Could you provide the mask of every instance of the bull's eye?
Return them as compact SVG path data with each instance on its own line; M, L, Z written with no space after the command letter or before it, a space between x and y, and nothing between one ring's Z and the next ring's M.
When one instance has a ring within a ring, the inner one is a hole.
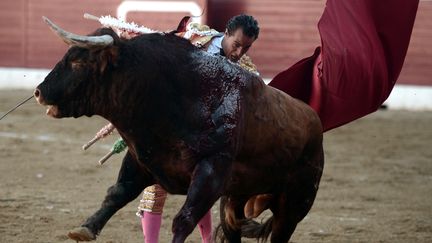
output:
M73 71L74 69L74 71L82 67L83 65L83 63L79 62L71 62L71 67Z

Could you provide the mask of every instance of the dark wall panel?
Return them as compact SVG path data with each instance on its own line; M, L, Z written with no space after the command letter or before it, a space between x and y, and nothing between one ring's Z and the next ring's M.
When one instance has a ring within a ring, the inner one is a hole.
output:
M26 52L26 12L27 12L25 0L15 0L13 1L0 1L0 66L26 66L25 58Z
M419 9L418 10L410 44L404 65L398 81L397 83L423 85L432 85L432 1L420 1Z
M41 20L41 16L45 15L67 30L81 34L87 34L100 27L99 23L81 18L85 12L97 15L109 15L116 16L116 10L122 0L22 0L1 0L0 5L0 67L17 67L50 68L61 58L68 47L56 37ZM243 12L254 16L258 19L261 29L260 37L249 53L258 67L263 77L270 78L302 58L311 55L315 47L320 45L317 24L325 5L325 0L196 0L202 8L206 10L203 18L211 26L223 32L226 21L232 16ZM420 4L411 42L404 67L398 83L432 85L432 39L432 1L420 1ZM153 29L166 30L175 28L180 20L186 13L168 13L130 12L127 16L128 21L133 21Z
M0 5L0 66L11 67L52 68L57 61L63 56L68 47L53 34L42 20L40 16L46 16L66 30L80 34L89 34L101 25L97 21L87 20L82 17L84 13L89 13L97 16L106 15L116 16L116 10L123 0L40 0L36 1L28 0L1 0ZM127 16L127 21L134 21L142 25L155 29L167 30L176 28L179 21L186 13L165 13L131 12ZM205 8L205 0L197 0L196 2L203 8Z

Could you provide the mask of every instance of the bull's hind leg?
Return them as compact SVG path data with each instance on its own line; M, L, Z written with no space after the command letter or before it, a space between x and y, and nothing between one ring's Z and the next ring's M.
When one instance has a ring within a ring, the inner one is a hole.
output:
M306 162L304 167L299 168L292 183L290 183L285 192L280 195L273 204L271 208L273 215L271 243L279 243L288 242L297 225L307 214L310 210L312 206L316 196L322 172L324 160L323 153L321 152Z
M279 200L274 207L271 208L273 213L272 226L271 243L283 243L288 242L292 235L297 225L300 220L296 215L295 208L297 207L292 207L292 205L288 205L286 195L282 195L277 199Z
M311 191L308 195L299 195L301 192L298 190L292 190L279 197L277 204L275 208L271 208L273 215L272 227L271 242L274 243L283 243L288 242L292 235L297 225L306 215L309 211L311 207L316 194ZM304 186L303 189L308 190Z
M244 212L244 206L247 200L234 200L225 196L220 198L220 217L221 223L219 227L223 230L223 235L218 235L222 242L228 241L230 243L241 243L241 228L242 224L245 219Z
M107 222L116 212L139 195L145 187L153 183L153 177L149 174L144 174L143 171L138 164L128 152L123 160L122 166L120 170L116 184L112 186L108 189L107 194L99 210L86 220L86 222L80 227L69 232L68 237L77 241L87 241L94 240Z

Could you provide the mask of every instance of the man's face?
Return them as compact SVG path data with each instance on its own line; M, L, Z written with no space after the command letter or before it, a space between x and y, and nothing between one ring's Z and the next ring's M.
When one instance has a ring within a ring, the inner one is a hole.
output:
M255 39L254 37L249 37L243 33L243 29L241 28L237 28L231 35L226 31L225 30L224 38L222 42L222 47L226 57L231 60L231 61L236 62L248 51Z

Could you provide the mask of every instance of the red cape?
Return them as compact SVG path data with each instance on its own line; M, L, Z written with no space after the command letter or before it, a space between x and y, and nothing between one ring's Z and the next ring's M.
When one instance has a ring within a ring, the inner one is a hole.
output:
M318 25L321 38L321 48L317 48L313 56L304 59L279 74L268 84L308 103L317 112L320 117L325 131L345 124L377 110L388 97L400 73L406 54L418 6L419 0L359 0L355 1L339 0L328 0L323 14Z

